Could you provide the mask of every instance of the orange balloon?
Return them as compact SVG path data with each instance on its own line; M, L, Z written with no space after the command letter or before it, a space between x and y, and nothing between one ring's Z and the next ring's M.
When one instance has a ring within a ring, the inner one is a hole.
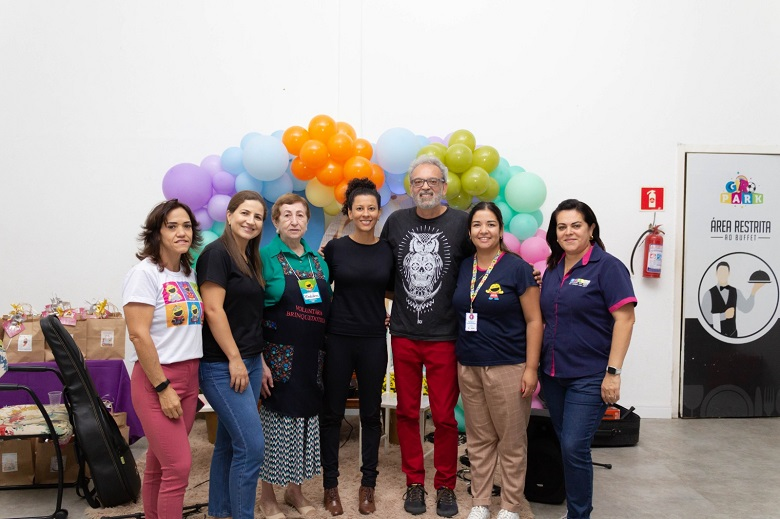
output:
M365 139L359 138L354 140L354 145L355 155L363 157L370 160L373 155L373 148L370 142Z
M301 146L299 157L307 167L317 170L325 165L328 160L328 150L326 146L323 142L314 139L310 139Z
M317 115L311 119L308 129L311 138L321 141L322 143L326 143L331 136L336 133L336 123L334 119L326 115Z
M356 139L356 133L353 127L349 124L345 122L336 122L336 133L344 133L350 136L353 140Z
M343 179L334 189L334 195L336 199L340 204L344 204L346 201L346 193L348 185L348 181Z
M291 172L296 178L303 181L307 181L312 179L316 176L317 170L307 167L299 157L293 159L290 165Z
M308 131L304 128L300 126L292 126L283 132L282 141L290 154L299 155L301 146L310 139Z
M383 186L385 179L385 174L383 168L377 164L371 162L372 171L371 176L368 178L376 185L376 189L379 190Z
M372 173L372 167L369 160L360 156L353 156L345 162L343 167L344 177L346 180L350 180L354 178L369 178Z
M332 159L338 162L343 162L353 156L354 152L354 146L353 139L348 135L344 133L336 133L329 138L327 142L328 150Z
M318 170L316 176L320 183L326 186L335 186L341 182L343 178L343 169L342 165L332 159L328 159L325 166Z

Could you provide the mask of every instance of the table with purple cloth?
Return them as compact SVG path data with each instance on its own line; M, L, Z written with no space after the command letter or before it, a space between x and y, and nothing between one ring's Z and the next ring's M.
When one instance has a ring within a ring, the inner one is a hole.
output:
M86 360L87 370L92 378L98 395L102 398L112 400L114 412L126 412L131 444L144 436L142 427L133 407L131 397L130 377L123 360ZM62 390L62 385L55 374L48 372L16 372L10 371L0 378L0 383L25 385L32 389L44 403L48 403L48 392ZM30 404L34 403L30 395L22 391L6 391L0 393L0 406ZM50 367L58 370L56 362L37 362L24 364Z

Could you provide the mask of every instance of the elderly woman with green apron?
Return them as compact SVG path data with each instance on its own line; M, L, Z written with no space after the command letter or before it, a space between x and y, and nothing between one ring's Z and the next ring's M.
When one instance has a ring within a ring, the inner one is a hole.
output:
M309 206L304 198L294 194L286 194L278 198L272 209L272 220L278 234L261 252L266 288L263 332L266 343L264 358L272 375L272 382L262 388L263 399L260 415L266 442L264 462L260 472L262 487L260 502L264 515L270 519L284 518L276 499L273 485L286 486L283 499L304 517L315 514L315 508L304 497L301 491L302 482L319 474L321 470L320 462L319 415L323 393L322 370L324 358L324 336L331 297L327 265L319 254L311 249L303 238L310 216Z

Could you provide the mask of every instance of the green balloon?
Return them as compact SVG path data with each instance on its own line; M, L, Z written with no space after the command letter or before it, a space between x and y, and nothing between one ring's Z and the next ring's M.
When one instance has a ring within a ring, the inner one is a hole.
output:
M544 202L547 194L546 187L543 180L536 174L528 172L523 172L515 175L509 180L505 188L504 195L506 201L512 209L518 212L530 213L539 209Z
M456 173L448 172L446 199L450 200L458 196L461 192L461 179Z
M522 241L534 236L538 227L537 221L531 214L525 213L520 213L515 215L510 222L509 228L511 233L512 234Z
M504 188L511 177L515 175L518 172L509 166L508 162L504 159L500 159L498 166L494 170L490 172L490 176L496 180L501 188Z
M491 146L481 146L473 151L472 165L481 167L489 173L493 171L498 167L500 159L498 151Z
M429 144L420 148L417 154L417 157L420 157L424 155L431 155L436 157L443 162L445 158L446 151L446 147L439 143L435 144Z
M448 147L458 143L466 145L469 149L473 151L476 146L476 140L474 135L470 131L463 129L456 131L452 133L448 142Z
M467 210L471 204L472 196L462 191L457 197L456 197L448 201L449 205L454 208L462 210Z
M537 210L530 213L535 219L537 222L537 227L541 226L543 222L543 215L541 211L542 210Z
M502 214L502 218L505 223L505 226L509 224L516 213L515 213L507 203L502 201L497 201L499 202L495 202L496 206L498 207Z
M472 160L472 150L468 148L465 144L457 143L448 147L444 161L450 171L457 173L465 172L470 167Z
M478 195L479 200L484 201L494 201L498 195L500 190L500 187L498 183L495 179L488 177L488 186L486 190L480 195Z
M471 195L476 196L483 194L488 186L489 177L486 171L482 168L474 165L461 175L461 180L462 190Z

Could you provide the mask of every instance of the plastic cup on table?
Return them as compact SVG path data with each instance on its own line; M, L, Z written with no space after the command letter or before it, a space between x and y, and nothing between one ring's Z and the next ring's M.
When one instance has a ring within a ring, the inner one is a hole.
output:
M52 391L48 393L49 400L49 404L52 405L57 405L62 403L62 391Z

